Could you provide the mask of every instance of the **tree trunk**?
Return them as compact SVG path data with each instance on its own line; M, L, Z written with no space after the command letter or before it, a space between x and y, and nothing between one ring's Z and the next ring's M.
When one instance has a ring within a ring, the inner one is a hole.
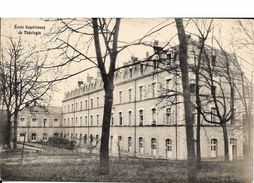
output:
M11 146L11 114L9 113L7 113L7 117L6 121L7 119L6 124L7 122L6 126L5 139L5 143L10 150Z
M18 112L15 112L14 114L13 123L14 121L13 132L13 149L16 149L17 147L17 128L18 124L17 126L18 120Z
M111 114L112 110L113 94L113 84L110 84L110 86L105 86L105 93L103 119L102 128L102 132L100 150L100 174L106 175L109 174L109 147L108 149L109 143L110 125Z
M187 158L188 168L187 166L188 172L188 181L189 183L197 181L196 180L196 176L195 151L193 133L193 121L192 110L189 110L192 108L190 91L189 82L189 77L188 72L189 72L188 68L187 57L187 43L186 36L183 24L183 20L179 18L176 19L176 25L178 34L178 38L180 43L179 48L179 59L181 72L182 80L183 94L184 104L185 120L186 126L185 124L186 129L187 149Z
M226 125L225 123L221 123L221 126L223 130L224 144L224 159L225 161L229 161L229 146L228 137Z
M200 133L201 117L201 103L200 98L199 94L200 96L199 88L200 90L199 83L199 67L197 72L196 70L196 91L195 95L196 95L197 113L197 123L196 140L196 146L197 162L197 169L200 170L201 168L201 157L200 140Z

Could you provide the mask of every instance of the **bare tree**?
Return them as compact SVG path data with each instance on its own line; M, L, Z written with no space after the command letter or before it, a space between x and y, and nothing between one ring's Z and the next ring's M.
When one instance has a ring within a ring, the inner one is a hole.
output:
M197 121L196 140L196 148L197 164L197 168L200 169L201 167L201 157L200 142L200 138L201 118L201 108L202 110L200 95L200 72L202 72L201 67L201 63L203 60L203 54L205 47L206 41L210 33L211 33L213 20L210 20L207 26L205 20L197 20L193 20L193 22L198 32L197 36L199 40L198 45L193 45L193 49L194 61L194 65L190 67L195 76L195 103L194 105L197 111Z
M241 72L241 77L242 85L241 83L242 92L241 90L242 95L241 97L245 112L245 120L247 124L247 129L249 130L245 133L247 133L248 149L247 147L248 154L248 158L251 160L253 156L253 145L252 147L253 141L253 110L252 106L253 102L253 77L254 64L245 60L241 59L243 61L247 64L247 65L252 67L251 82L250 80L248 84L248 80L244 75L244 73L241 68L240 65L238 67ZM237 52L238 51L244 50L245 53L248 53L253 59L254 43L254 20L252 19L243 19L245 20L238 19L240 20L236 20L237 24L236 28L234 29L236 34L242 36L233 37L233 42L234 48ZM237 89L238 94L239 93L240 89ZM249 86L250 87L246 87L246 85L249 85Z
M109 174L109 142L110 124L114 86L115 71L128 66L116 68L117 55L130 46L140 45L151 46L145 42L145 39L167 26L171 25L173 23L166 20L151 29L142 37L132 42L119 41L120 22L120 18L112 19L99 18L87 19L61 19L47 20L55 23L54 29L50 31L51 38L49 40L48 44L52 44L57 45L45 50L49 51L60 50L60 56L63 56L65 61L62 63L57 65L53 65L50 67L62 67L74 63L80 63L85 61L87 65L91 64L92 66L80 71L79 73L95 68L99 69L103 83L103 87L105 94L103 115L102 130L100 152L100 174Z
M15 41L13 39L9 39L7 47L3 51L3 61L0 66L2 73L1 82L4 108L5 108L7 112L7 131L5 135L5 142L10 149L10 145L12 130L12 119L13 121L13 148L16 149L17 141L17 134L18 112L22 110L25 106L31 103L39 100L43 100L46 95L52 88L53 82L44 83L40 81L46 74L42 68L45 63L46 59L45 57L43 58L37 54L31 52L27 52L21 40Z
M201 113L205 121L209 123L221 126L223 131L224 147L224 152L225 160L228 161L229 159L229 150L228 135L227 124L230 120L233 124L233 122L235 115L235 76L237 73L232 70L235 61L237 62L234 58L223 49L217 41L220 48L215 55L215 49L210 50L204 49L204 65L202 65L202 74L201 72L202 80L201 78L202 85L206 90L211 92L210 94L206 93L206 99L202 100L203 107Z
M176 20L175 18L178 35L179 43L180 41L179 48L179 58L180 66L182 81L183 94L184 104L185 124L186 129L187 149L188 172L188 182L195 182L196 178L196 166L195 164L196 160L194 143L193 130L193 118L191 110L192 107L190 90L189 79L189 72L187 58L188 58L187 51L187 40L185 30L183 23L183 21L181 18L177 18Z

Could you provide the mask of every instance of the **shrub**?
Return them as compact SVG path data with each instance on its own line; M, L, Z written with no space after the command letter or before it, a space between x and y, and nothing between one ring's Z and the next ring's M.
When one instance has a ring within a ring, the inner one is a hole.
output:
M73 141L68 141L70 140L66 139L59 137L50 137L48 140L47 145L55 147L67 149L72 150L74 149L76 141L72 140Z

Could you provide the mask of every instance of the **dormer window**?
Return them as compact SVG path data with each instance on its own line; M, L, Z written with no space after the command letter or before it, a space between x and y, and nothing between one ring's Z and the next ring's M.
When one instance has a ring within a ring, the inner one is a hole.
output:
M129 76L131 79L133 75L132 71L132 68L130 68L129 71Z
M211 64L213 67L216 66L216 55L212 55L211 60Z
M140 73L143 74L144 70L144 66L141 62L140 67Z

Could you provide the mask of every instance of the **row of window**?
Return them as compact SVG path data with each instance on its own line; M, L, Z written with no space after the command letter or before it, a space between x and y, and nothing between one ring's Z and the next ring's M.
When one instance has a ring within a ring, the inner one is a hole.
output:
M71 112L85 110L89 108L92 109L95 107L94 104L94 100L92 97L90 100L90 104L89 102L86 98L85 103L84 109L83 106L83 101L72 103L74 104L68 105L63 107L63 111L66 113ZM118 103L120 104L126 102L133 102L134 100L133 93L133 89L131 88L129 89L128 90L128 96L127 101L124 101L124 95L123 91L119 91L118 96ZM138 100L143 100L145 95L145 88L142 84L142 86L139 86L139 96ZM155 97L156 95L156 84L157 83L153 82L150 87L149 93L151 93L151 97ZM100 98L98 97L96 97L96 107L100 107ZM169 88L169 81L171 80L166 80L166 87Z
M83 143L88 144L94 144L92 143L98 144L100 140L99 137L99 135L96 135L95 137L91 134L88 139L88 135L86 134L85 133L83 137L81 133L79 136L79 138L77 133L76 132L75 137L73 133L71 133L69 137L69 133L65 134L64 133L64 138L68 138L71 140L76 140L83 141ZM111 152L113 149L113 144L116 144L121 150L123 146L123 138L122 136L118 136L117 138L117 142L115 142L113 136L110 136L110 146L109 148ZM158 146L159 146L157 138L151 138L150 144L151 152L155 156L158 150ZM144 153L144 147L145 149L144 139L143 137L139 137L138 140L138 152L140 153ZM173 141L170 139L166 139L165 141L165 145L166 151L171 152L173 151ZM127 147L127 151L131 152L133 147L133 139L132 137L128 137Z
M91 110L92 109L95 107L94 104L94 100L92 97L90 100L90 105L89 103L87 99L85 100L85 104L83 108L83 101L78 102L80 103L76 102L75 101L75 106L74 105L74 104L69 105L65 106L64 107L63 111L66 113L69 112L80 111L84 109L86 110L90 106ZM98 96L96 99L96 107L100 107L100 100ZM75 108L74 110L74 106Z
M37 141L38 140L37 137L37 133L31 133L31 141ZM47 141L48 139L48 134L47 133L43 133L42 135L42 139L43 141ZM25 138L26 134L24 133L20 133L19 136L20 136L19 140L21 141ZM54 137L58 137L59 135L59 133L54 133Z
M215 138L214 138L210 140L211 150L210 148L211 152L211 157L217 157L218 155L218 140ZM237 139L233 138L230 138L230 145L232 145L232 147L236 148L237 144Z
M48 125L48 118L44 118L42 119L43 127L47 127ZM26 125L24 123L26 122L26 118L22 117L19 119L20 124L19 122L19 125ZM35 117L31 118L31 123L33 124L37 124L38 121L40 121L36 118ZM59 118L54 118L53 120L54 124L60 125L59 124Z
M64 118L64 126L78 126L78 122L79 122L79 126L82 126L83 124L83 118L82 116L80 117L75 117L75 125L74 122L74 118ZM92 115L90 115L90 121L88 122L88 116L85 116L84 119L84 125L88 127L88 123L90 126L98 126L102 123L100 123L100 117L98 113L96 116L96 123L94 123L94 116ZM114 113L111 113L111 125L118 125L122 126L123 124L124 119L123 118L123 112L119 112L118 115L118 124L115 124L114 115ZM157 117L156 109L154 108L152 109L151 110L151 125L156 125L157 123ZM166 108L165 119L165 123L167 124L171 124L171 108ZM141 108L141 110L139 110L139 126L143 126L144 124L144 112ZM125 125L133 125L133 116L132 111L128 111L128 124Z

